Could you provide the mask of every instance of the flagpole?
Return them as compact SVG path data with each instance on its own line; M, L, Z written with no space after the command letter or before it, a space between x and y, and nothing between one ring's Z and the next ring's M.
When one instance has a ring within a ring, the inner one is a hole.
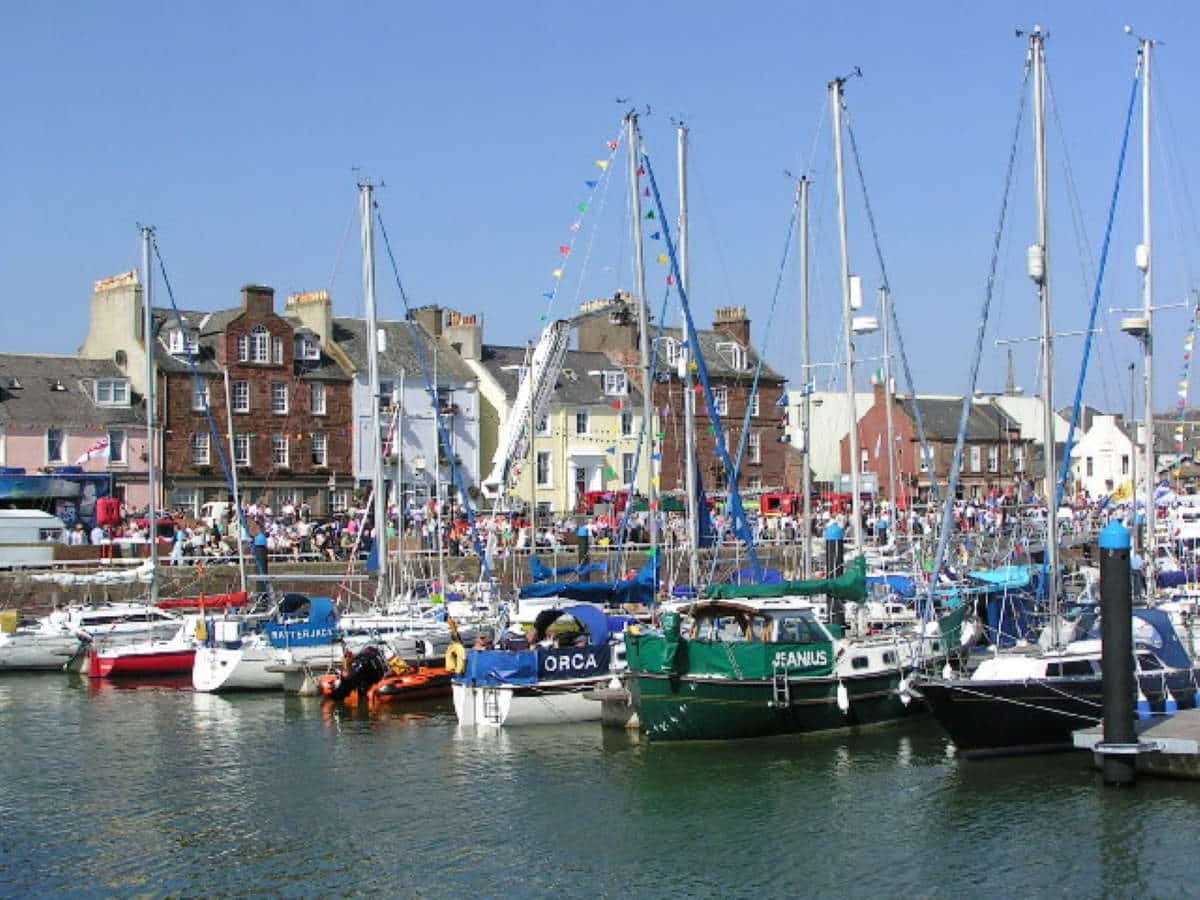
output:
M143 334L146 362L146 385L145 392L146 414L146 442L148 467L147 477L148 483L147 519L151 573L149 600L150 604L157 604L159 597L156 494L157 488L156 454L155 377L153 317L152 310L152 293L151 248L154 232L153 227L143 226L141 230L142 240L143 308Z

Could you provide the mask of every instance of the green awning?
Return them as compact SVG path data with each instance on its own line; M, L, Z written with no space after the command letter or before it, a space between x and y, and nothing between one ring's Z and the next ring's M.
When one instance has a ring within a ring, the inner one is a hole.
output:
M847 567L843 574L833 579L825 579L790 581L773 584L745 585L711 585L704 592L705 599L759 599L792 596L806 596L823 595L841 600L863 602L866 597L866 564L864 556L858 556Z

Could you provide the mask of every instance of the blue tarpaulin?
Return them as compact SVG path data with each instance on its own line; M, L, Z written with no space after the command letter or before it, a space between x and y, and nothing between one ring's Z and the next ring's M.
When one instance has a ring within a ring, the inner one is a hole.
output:
M520 587L519 598L536 598L561 597L565 599L614 605L643 603L649 604L654 602L657 583L657 571L653 557L639 571L633 579L616 582L553 582L530 584Z
M603 572L606 568L605 563L594 563L574 566L548 567L541 562L537 555L530 555L530 572L533 582L542 582L552 579L559 579L573 575L580 576L593 572Z
M532 684L538 681L538 652L533 651L472 650L467 653L465 670L460 680L467 684L489 686L498 686L504 684Z
M884 585L888 591L892 592L901 597L909 598L914 597L916 593L914 579L910 576L891 574L868 576L866 580L868 588L878 585Z

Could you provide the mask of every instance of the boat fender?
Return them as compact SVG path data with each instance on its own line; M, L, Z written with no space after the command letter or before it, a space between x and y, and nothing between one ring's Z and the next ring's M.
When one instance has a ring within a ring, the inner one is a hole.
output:
M942 674L943 679L948 680L952 679L954 674L953 670L949 662L945 662L941 675Z
M457 675L461 674L465 671L466 657L466 652L464 646L458 642L454 642L449 645L446 652L444 662L445 668L453 674Z
M1149 719L1151 712L1149 702L1139 683L1137 695L1136 714L1137 719L1142 720Z
M196 621L195 632L195 638L198 643L205 644L207 641L207 626L206 622L202 617Z
M898 686L898 695L902 704L906 707L911 703L912 698L910 680L909 676L902 678Z
M1164 712L1169 715L1179 711L1178 702L1168 687L1167 689L1165 701Z
M843 682L839 681L837 691L837 703L838 707L844 714L848 713L850 706L848 692Z

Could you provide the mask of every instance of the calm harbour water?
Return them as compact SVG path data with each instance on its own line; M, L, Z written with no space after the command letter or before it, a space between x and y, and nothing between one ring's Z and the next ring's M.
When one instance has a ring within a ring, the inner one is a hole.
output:
M935 724L927 718L858 735L697 745L648 745L592 725L479 733L458 729L449 706L434 704L401 713L330 712L314 699L269 694L226 698L175 688L119 688L53 675L0 678L0 896L95 895L300 895L641 897L834 896L1197 896L1196 836L1200 822L1200 785L1143 780L1133 791L1105 789L1082 755L969 762L955 760Z

